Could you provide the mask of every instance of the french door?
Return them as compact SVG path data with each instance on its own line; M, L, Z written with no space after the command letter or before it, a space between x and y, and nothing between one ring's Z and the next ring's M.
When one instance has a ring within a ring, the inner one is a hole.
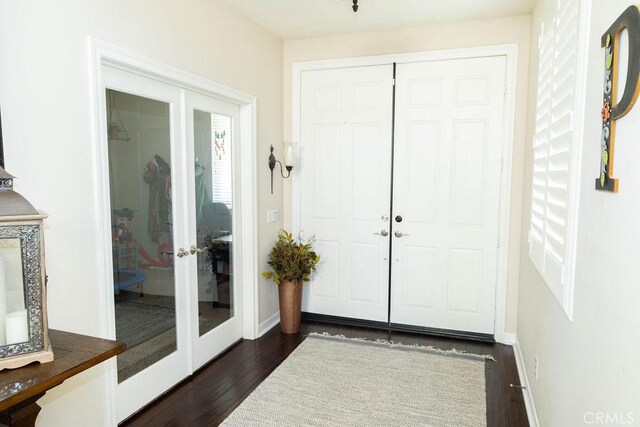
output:
M350 68L303 72L301 84L301 146L299 227L308 234L315 234L323 261L304 296L303 312L438 329L493 335L494 331L504 97L505 65L504 56L401 64L393 65Z
M127 344L127 351L117 357L117 420L122 421L173 386L242 337L242 297L235 270L237 248L232 241L242 232L237 219L241 208L237 206L238 172L233 162L238 152L239 106L132 73L105 66L102 71L105 90L111 225L110 245L112 250L115 338Z
M191 288L190 298L191 316L192 370L199 368L242 337L242 317L240 312L242 297L234 267L235 253L238 247L233 245L234 237L241 233L240 221L235 221L239 209L238 197L234 197L238 186L234 185L239 179L239 169L233 167L233 159L238 156L239 146L236 141L240 131L239 106L200 94L189 93L186 98L188 155L190 165L194 165L188 172L188 206L193 208L189 213L189 228L190 242L197 242L189 246L189 252L195 255L190 265Z

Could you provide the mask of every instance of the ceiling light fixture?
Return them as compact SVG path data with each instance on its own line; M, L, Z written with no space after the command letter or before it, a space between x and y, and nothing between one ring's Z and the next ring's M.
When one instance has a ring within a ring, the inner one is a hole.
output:
M358 10L358 0L353 0L353 4L352 8L354 12L357 12Z

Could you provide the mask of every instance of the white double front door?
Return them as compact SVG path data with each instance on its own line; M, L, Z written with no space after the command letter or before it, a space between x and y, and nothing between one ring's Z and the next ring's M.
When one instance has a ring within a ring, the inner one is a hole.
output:
M400 64L395 65L395 89L393 64L303 72L301 81L300 166L297 178L298 209L297 226L307 235L315 235L322 260L317 274L304 293L303 312L422 327L494 335L502 148L505 69L505 56L492 57Z

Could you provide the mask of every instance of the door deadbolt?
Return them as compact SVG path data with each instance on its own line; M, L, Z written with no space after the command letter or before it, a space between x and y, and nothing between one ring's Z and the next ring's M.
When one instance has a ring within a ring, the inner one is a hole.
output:
M402 222L403 219L402 216L398 215L395 217L395 221L399 223Z

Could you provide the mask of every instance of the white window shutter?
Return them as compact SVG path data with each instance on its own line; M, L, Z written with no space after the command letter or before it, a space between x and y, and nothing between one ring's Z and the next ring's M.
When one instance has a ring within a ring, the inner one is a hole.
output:
M547 200L547 184L549 125L551 112L553 68L553 52L554 38L553 34L555 27L552 20L542 27L542 33L540 37L537 94L535 133L533 143L533 163L531 221L530 230L530 254L533 261L540 271L544 270L545 221Z
M558 0L557 6L544 26L540 44L536 121L536 126L533 147L533 170L530 256L556 297L564 304L564 288L566 280L568 223L571 216L570 205L571 178L573 151L576 144L573 119L576 109L577 73L579 46L580 0Z
M231 210L233 203L232 190L232 148L231 146L234 142L232 138L232 127L231 118L216 114L211 114L211 122L213 143L219 145L218 149L212 149L212 198L213 202L223 203Z

